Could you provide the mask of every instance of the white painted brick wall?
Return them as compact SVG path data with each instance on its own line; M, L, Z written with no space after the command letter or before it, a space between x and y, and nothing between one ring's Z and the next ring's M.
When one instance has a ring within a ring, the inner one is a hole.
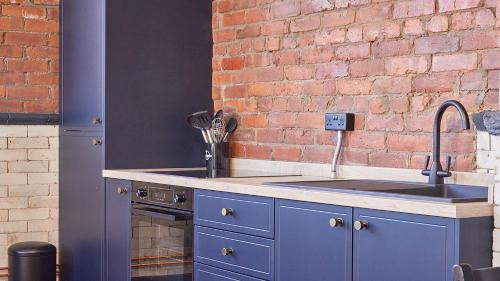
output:
M477 150L476 151L476 172L481 173L489 173L491 174L496 173L496 160L495 151L497 148L497 144L495 141L493 136L486 132L478 132L476 140L477 140L476 145Z
M495 225L495 229L493 234L494 238L493 257L493 262L494 266L500 266L500 136L491 136L490 141L492 154L495 158L496 174L496 183L494 189L494 201L496 206L495 209L495 219L494 217Z
M0 267L7 266L7 249L9 245L24 241L42 241L51 243L58 246L58 155L59 139L57 126L0 125Z

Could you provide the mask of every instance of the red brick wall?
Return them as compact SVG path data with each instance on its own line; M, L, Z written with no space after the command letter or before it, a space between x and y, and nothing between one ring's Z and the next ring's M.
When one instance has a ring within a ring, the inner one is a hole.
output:
M0 112L54 113L58 111L59 81L58 77L59 73L59 17L58 0L0 0Z
M451 98L460 100L471 113L488 109L498 109L498 81L500 64L499 15L495 0L414 0L410 1L370 0L214 0L213 5L214 51L213 66L213 96L217 107L230 111L239 118L240 124L233 148L235 157L313 162L330 162L333 150L332 133L325 133L323 117L325 112L353 112L357 114L356 130L348 134L342 160L344 164L410 168L421 168L431 145L432 122L436 108L443 101ZM447 113L444 124L443 150L455 156L455 169L469 171L474 168L475 134L471 132L459 132L458 114Z

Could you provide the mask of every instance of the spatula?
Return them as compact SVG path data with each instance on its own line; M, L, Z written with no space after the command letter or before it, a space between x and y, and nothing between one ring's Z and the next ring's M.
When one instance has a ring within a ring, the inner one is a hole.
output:
M203 139L204 137L205 142L210 143L212 143L211 137L208 131L210 129L212 121L212 115L207 111L201 111L192 114L188 116L188 123L193 127L202 131Z

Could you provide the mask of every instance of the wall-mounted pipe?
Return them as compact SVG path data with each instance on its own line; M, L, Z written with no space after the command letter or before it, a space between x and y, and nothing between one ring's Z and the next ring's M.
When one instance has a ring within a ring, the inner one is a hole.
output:
M341 149L343 142L343 131L339 131L341 130L337 131L337 137L336 146L334 154L332 161L331 172L331 177L333 178L337 178L337 164Z

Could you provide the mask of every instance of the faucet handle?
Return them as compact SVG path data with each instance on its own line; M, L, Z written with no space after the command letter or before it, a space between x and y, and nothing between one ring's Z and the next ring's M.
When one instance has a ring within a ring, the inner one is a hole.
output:
M431 156L427 155L425 161L424 169L423 169L421 173L423 174L421 175L429 176L430 174L429 165L430 161L430 157Z
M425 165L424 169L427 170L429 169L430 157L431 156L427 155L425 161Z
M449 172L450 172L451 166L451 156L447 156L446 166L446 170L444 171Z
M451 175L450 168L451 170L451 156L448 156L447 158L446 165L446 169L443 171L437 171L437 175L440 177L450 177Z

